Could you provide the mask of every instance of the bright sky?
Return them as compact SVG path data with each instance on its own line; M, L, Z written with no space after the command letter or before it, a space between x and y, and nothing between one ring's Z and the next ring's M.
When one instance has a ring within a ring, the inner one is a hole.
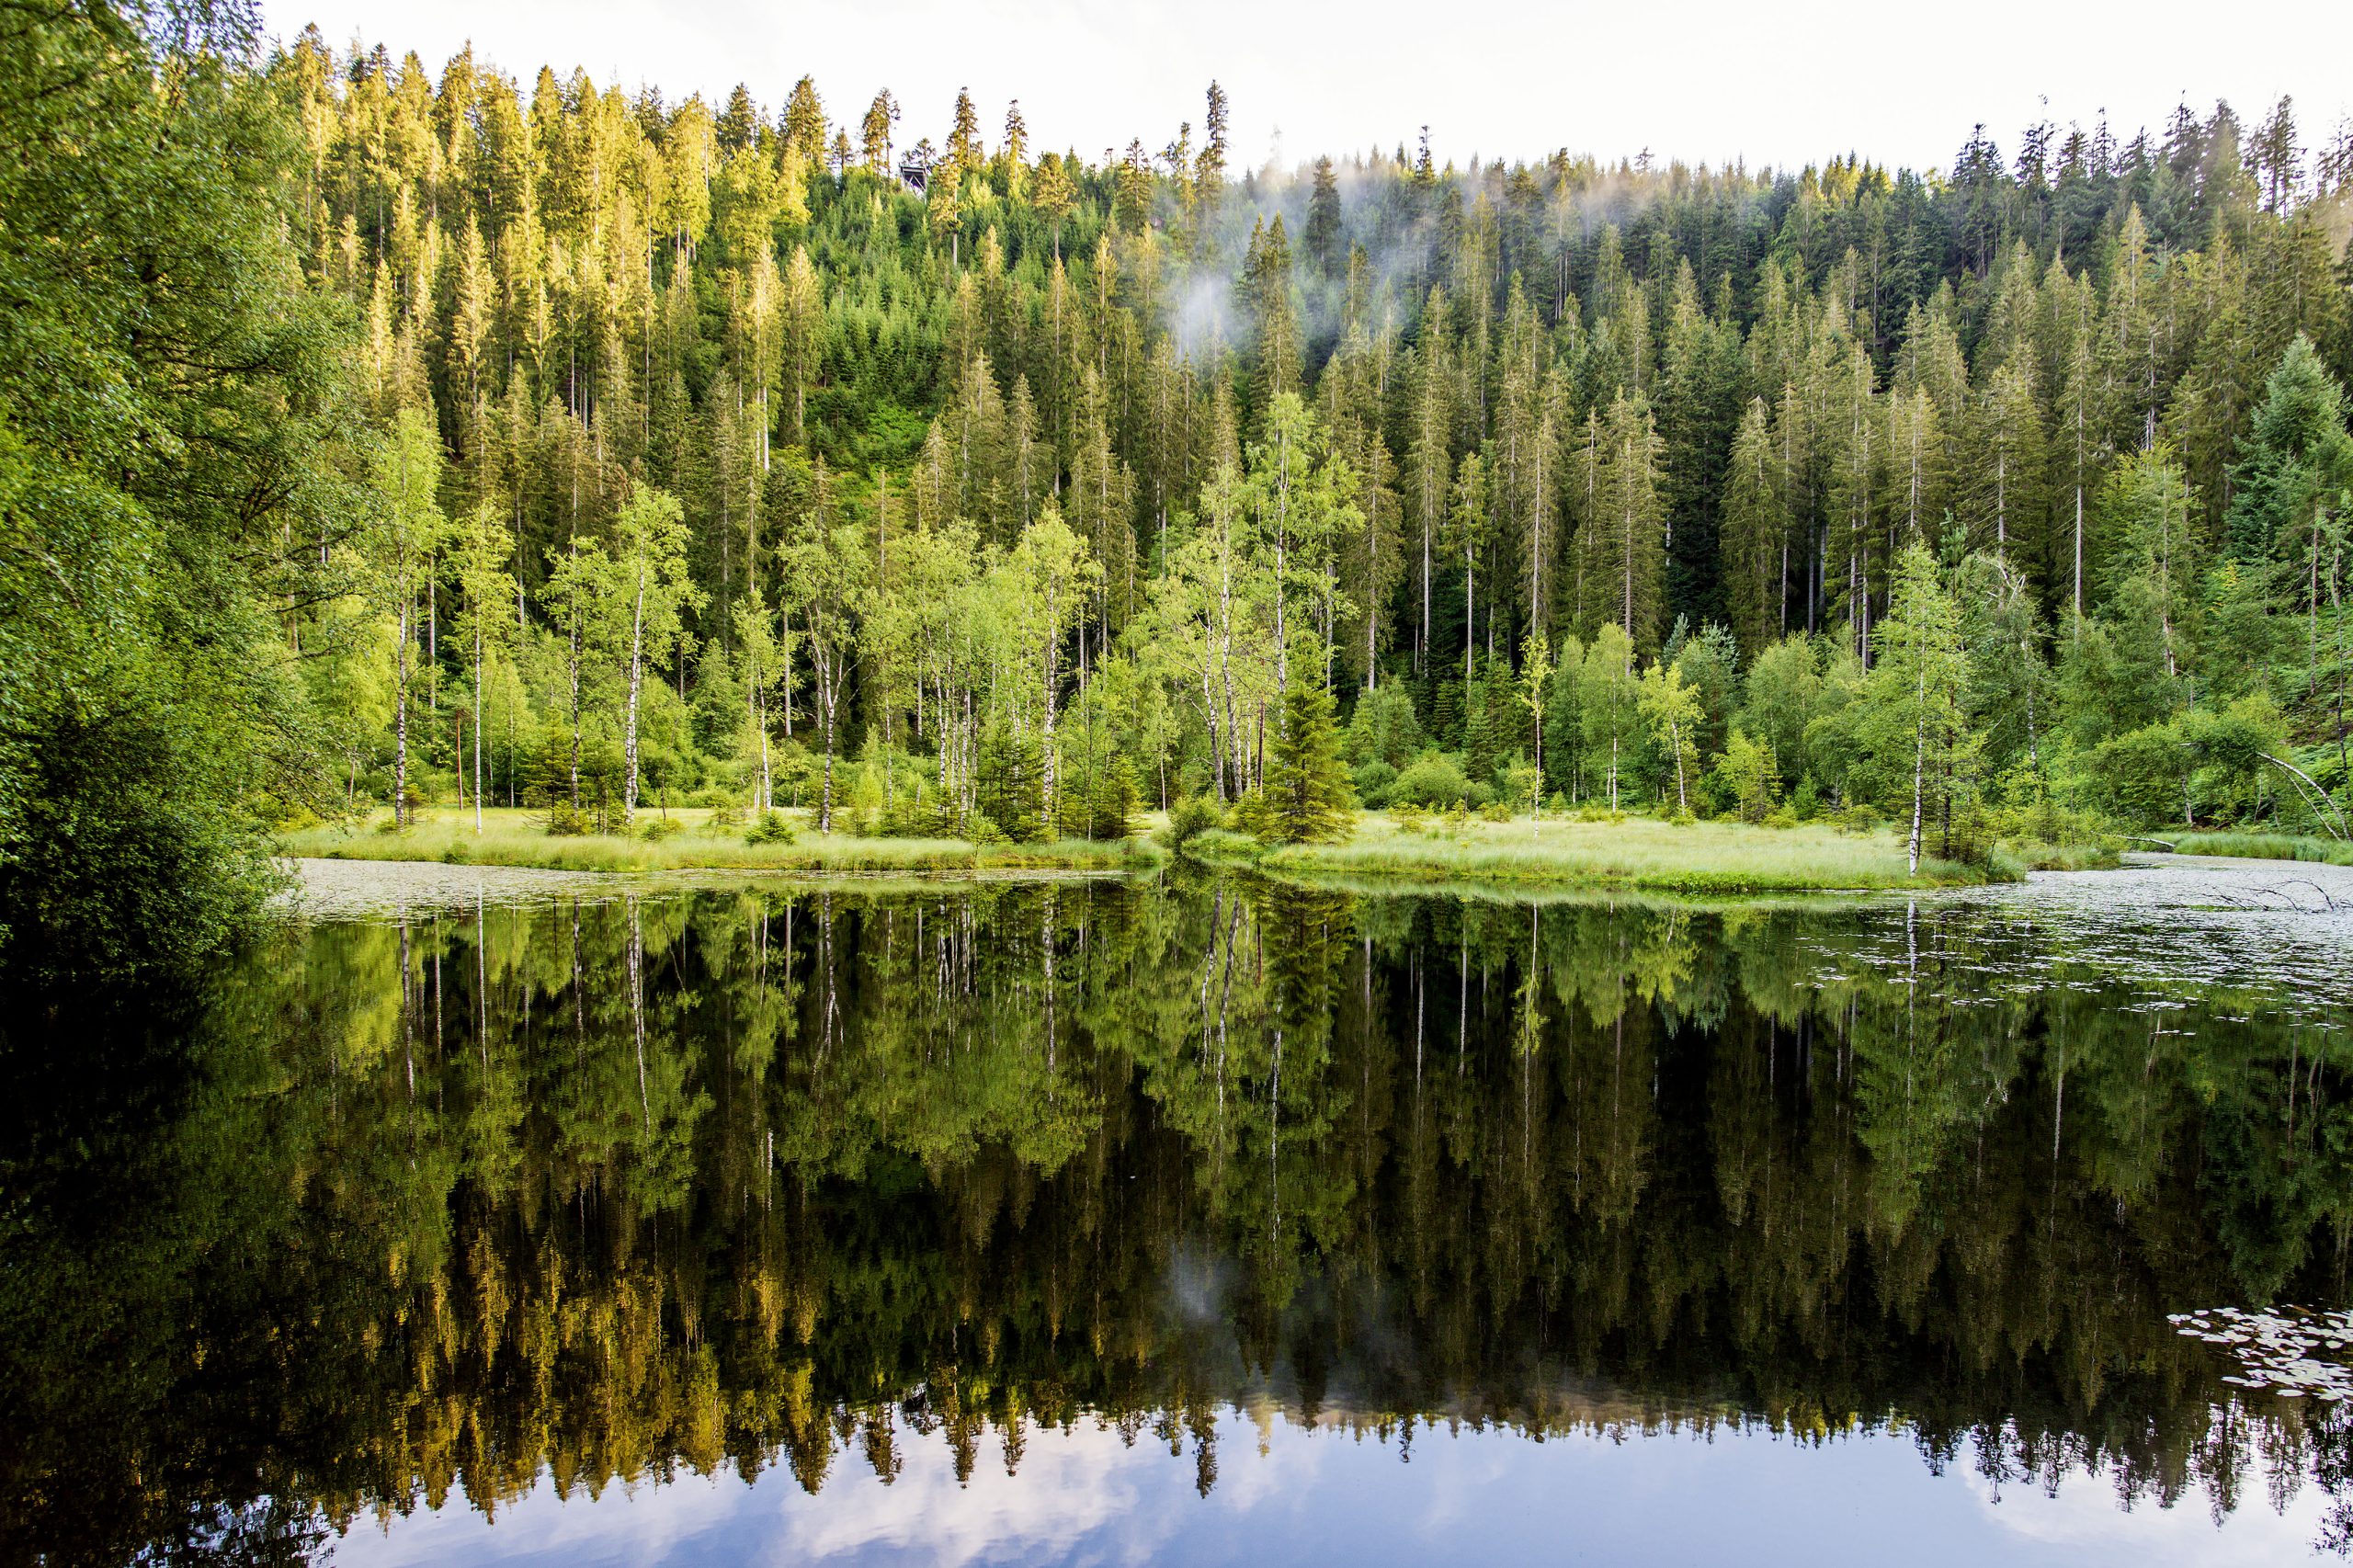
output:
M943 136L958 87L971 88L993 142L1008 98L1019 97L1036 147L1074 147L1092 160L1138 136L1155 153L1189 119L1199 139L1205 84L1217 77L1232 99L1235 166L1263 163L1279 140L1283 161L1415 140L1426 122L1440 158L1534 157L1558 146L1592 153L1792 165L1854 150L1884 163L1942 167L1981 119L2007 154L2035 119L2092 124L2104 108L2122 141L2143 123L2156 129L2184 97L2203 113L2221 97L2251 123L2290 93L2308 150L2325 145L2353 109L2353 6L2343 0L2153 0L2095 6L2077 0L1984 0L1956 7L1900 0L1668 0L1587 8L1557 0L1436 6L1367 0L1347 8L1254 0L838 0L822 6L733 0L263 0L268 28L283 40L313 20L337 48L357 38L418 53L434 71L463 44L528 83L541 63L585 67L599 85L654 84L674 100L699 89L716 103L740 79L773 112L801 74L813 74L831 119L854 124L879 86L889 85L904 108L900 143Z

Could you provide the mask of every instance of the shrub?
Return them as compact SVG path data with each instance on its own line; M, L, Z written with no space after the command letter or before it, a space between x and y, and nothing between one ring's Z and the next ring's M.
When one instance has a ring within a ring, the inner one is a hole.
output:
M1178 799L1169 809L1166 824L1162 833L1163 840L1172 847L1183 847L1204 832L1224 827L1227 815L1215 801L1201 796L1186 796Z
M540 819L545 833L551 836L580 836L592 833L595 820L591 813L563 802L550 805Z
M790 846L798 840L798 829L790 821L775 811L764 811L754 820L745 835L745 842L750 845L775 844Z
M643 821L638 829L638 835L648 843L658 843L676 835L682 829L682 824L676 819L665 816L653 816Z
M1351 771L1356 794L1368 808L1379 809L1390 803L1392 787L1398 777L1398 770L1385 761L1377 757L1360 764Z
M742 825L745 814L743 809L730 801L723 801L713 807L707 819L707 825L714 829L732 829Z
M1425 752L1397 775L1388 794L1392 804L1407 804L1437 809L1464 804L1470 801L1474 788L1452 756L1433 750Z

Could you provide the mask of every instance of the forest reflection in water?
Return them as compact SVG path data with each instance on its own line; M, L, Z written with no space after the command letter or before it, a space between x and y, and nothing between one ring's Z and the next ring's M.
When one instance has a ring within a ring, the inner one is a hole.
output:
M14 1095L0 1113L0 1555L281 1561L319 1546L424 1546L489 1558L556 1497L671 1495L832 1494L901 1481L900 1523L922 1533L915 1482L1009 1485L1092 1454L1157 1455L1148 1484L1242 1507L1308 1431L1352 1433L1416 1469L1331 1487L1325 1517L1382 1517L1482 1453L1525 1494L1543 1437L1624 1438L1670 1492L1733 1437L1770 1438L1786 1503L1904 1451L1886 1497L1941 1475L1946 1496L2044 1492L2214 1528L2291 1510L2305 1544L2341 1551L2353 1529L2353 1424L2340 1406L2229 1385L2226 1352L2177 1332L2166 1314L2222 1305L2343 1304L2353 1155L2345 1004L2294 967L2235 980L2150 960L2165 944L1971 901L1740 908L1380 897L1179 876L1165 883L703 890L289 924L183 1025L31 1014L6 1025Z

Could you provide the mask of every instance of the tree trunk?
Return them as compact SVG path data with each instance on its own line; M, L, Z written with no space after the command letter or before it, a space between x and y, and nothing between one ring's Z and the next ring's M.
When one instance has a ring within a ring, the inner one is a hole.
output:
M639 792L639 723L642 668L646 567L642 559L638 567L633 611L625 726L625 750L624 826L632 823Z
M477 836L483 833L483 656L482 630L477 624L474 667L474 787Z
M580 808L580 763L581 743L580 710L580 630L575 620L570 633L568 668L569 690L569 715L571 734L569 787L571 808L576 813Z
M1918 667L1915 694L1915 756L1914 797L1908 844L1909 873L1916 876L1921 854L1923 802L1925 777L1926 688L1926 660L1922 659Z
M1042 660L1041 766L1041 812L1040 833L1050 838L1055 835L1055 735L1059 645L1057 593L1050 586L1046 597L1047 634Z
M396 747L394 791L394 823L404 828L410 824L407 781L408 737L407 711L410 608L404 597L397 619L395 688Z

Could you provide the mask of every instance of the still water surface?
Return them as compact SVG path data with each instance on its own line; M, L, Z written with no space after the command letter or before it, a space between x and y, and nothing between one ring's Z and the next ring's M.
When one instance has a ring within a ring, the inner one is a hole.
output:
M2172 866L1967 897L1702 910L1636 903L1380 897L1232 880L750 888L319 869L307 907L181 1017L78 1006L5 1020L12 1086L0 1123L0 1558L376 1563L751 1562L1812 1561L1898 1551L1923 1562L2271 1562L2341 1553L2353 1535L2353 1410L2305 1390L2252 1386L2239 1347L2185 1334L2167 1315L2226 1307L2342 1308L2353 1197L2353 879L2313 868Z

